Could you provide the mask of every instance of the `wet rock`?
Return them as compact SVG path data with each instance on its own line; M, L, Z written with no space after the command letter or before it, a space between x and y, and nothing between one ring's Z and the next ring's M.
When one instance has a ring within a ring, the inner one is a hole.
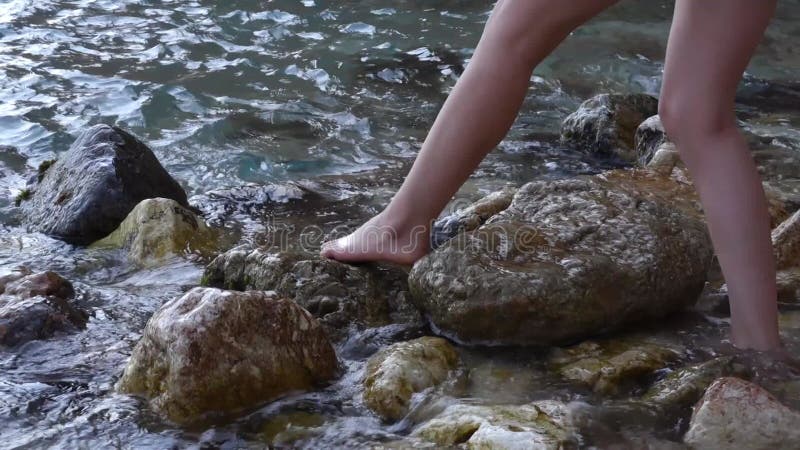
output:
M457 404L449 407L436 417L414 430L412 436L434 443L438 446L453 446L462 444L469 449L549 449L556 450L578 448L578 440L574 429L570 422L568 407L562 403L551 401L543 401L517 406L477 406Z
M54 272L44 272L36 274L32 274L21 277L6 284L3 294L27 298L38 296L53 296L61 298L68 298L74 296L74 290L71 283Z
M137 204L145 199L160 197L173 199L183 206L188 206L186 194L177 182L165 171L149 148L135 137L116 127L97 125L85 131L65 153L49 168L39 184L35 188L31 199L22 203L25 223L37 230L74 244L86 245L113 232Z
M586 341L578 345L564 349L558 349L550 356L549 365L554 368L561 377L569 381L586 386L599 393L606 395L619 393L621 388L665 368L668 364L680 358L683 353L682 349L676 349L648 342L637 342L633 340Z
M432 248L437 248L447 241L451 239L461 232L471 231L482 225L491 217L506 209L510 206L512 200L517 191L514 187L505 189L492 193L469 206L435 222L431 234L431 242Z
M421 315L408 299L407 274L401 268L373 265L355 266L290 252L274 252L264 249L235 249L222 254L210 263L205 272L203 279L205 285L238 290L274 290L281 296L293 299L319 319L329 333L337 339L344 336L346 329L352 325L367 327L375 327L393 323L422 324Z
M800 301L800 212L799 210L773 230L772 235L773 248L776 260L778 292L780 301L793 302Z
M15 346L33 340L49 338L58 332L69 332L84 328L88 318L87 314L73 305L70 299L74 296L74 290L70 282L53 272L46 272L28 275L25 271L17 271L5 275L0 282L0 346Z
M0 294L4 293L6 285L13 282L18 280L32 273L28 268L22 266L9 270L5 270L0 273Z
M7 168L8 169L13 172L22 172L26 169L27 157L19 152L18 149L12 146L0 145L0 170Z
M763 148L762 138L750 133L745 133L754 150L753 154L764 180L764 187L769 204L770 215L773 227L787 218L787 209L794 211L800 207L800 174L796 169L786 169L795 167L796 157L790 152L769 147ZM669 140L663 129L659 116L653 116L640 125L636 134L636 150L639 157L639 165L664 176L671 176L682 182L693 184L674 143ZM672 173L678 167L677 174Z
M249 184L229 189L214 190L202 195L193 196L191 202L201 211L208 222L215 225L221 225L231 218L240 217L253 217L262 215L276 205L298 201L310 195L308 191L295 184L275 184L269 183L264 185Z
M737 363L733 357L720 357L699 364L686 367L676 370L652 386L645 394L641 400L651 406L661 408L678 409L691 406L697 402L712 382L719 378L732 376L749 377L749 372L745 366Z
M528 345L546 345L578 339L619 328L628 323L661 317L693 304L703 288L712 258L712 247L691 186L664 179L646 171L613 171L602 175L565 180L530 183L519 190L509 208L491 218L478 229L460 235L416 263L408 278L413 300L444 335L465 343Z
M385 347L398 342L408 341L422 337L427 330L418 323L400 323L398 324L393 324L361 330L349 334L346 339L340 344L339 351L342 358L355 360L364 359L369 357Z
M261 427L260 437L271 447L276 447L280 448L291 447L300 441L310 438L321 431L322 427L326 426L326 416L316 413L301 411L292 411L292 412L280 414L271 418L264 424Z
M263 292L234 292L208 288L195 288L185 295L162 306L149 321L139 342L135 348L118 386L121 392L146 395L155 409L177 423L192 423L211 413L229 414L273 400L290 392L308 390L335 377L338 372L336 355L324 331L313 317L292 301L275 297Z
M779 270L777 273L776 277L778 296L779 302L792 303L800 302L800 268L791 268L793 269Z
M697 449L721 448L742 449L800 449L800 412L789 409L762 388L754 384L735 378L721 378L714 382L708 389L694 410L688 431L684 437L684 442Z
M800 266L800 211L798 211L772 231L772 239L773 247L776 259L776 267L780 270Z
M561 140L564 144L590 153L614 157L632 163L640 159L633 141L637 129L644 120L656 114L658 110L658 99L644 94L602 94L586 101L573 113L564 120L561 130Z
M800 83L796 81L777 80L773 79L767 80L748 77L742 85L742 88L738 90L736 100L738 106L746 106L759 113L782 112L788 112L793 113L797 111L796 105L800 102Z
M382 350L368 361L364 382L364 399L367 406L386 420L400 420L408 413L413 395L439 384L445 380L450 372L458 365L459 357L454 348L445 339L434 337L423 337L412 341L398 343Z
M124 248L127 252L128 257L133 263L143 267L150 267L158 265L170 257L182 254L190 249L205 249L213 246L211 232L202 220L196 217L193 212L170 199L157 198L145 200L138 204L114 232L92 245L96 247Z
M662 123L658 114L650 117L640 124L636 130L634 137L634 143L638 161L641 166L647 166L662 145L669 142Z
M646 167L662 175L670 175L675 167L681 164L680 156L672 143L665 143L656 150Z

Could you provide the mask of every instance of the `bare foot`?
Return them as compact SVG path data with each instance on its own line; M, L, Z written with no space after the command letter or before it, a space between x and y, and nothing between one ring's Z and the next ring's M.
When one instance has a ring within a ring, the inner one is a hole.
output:
M342 238L327 242L322 247L321 256L346 263L373 262L389 262L409 266L428 253L430 247L429 240L429 227L422 225L411 226L401 225L399 221L388 219L385 212L374 217L351 234Z

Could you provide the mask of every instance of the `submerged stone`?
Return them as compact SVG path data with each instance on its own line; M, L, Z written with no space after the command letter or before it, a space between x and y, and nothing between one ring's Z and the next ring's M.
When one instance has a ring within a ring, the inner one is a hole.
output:
M494 216L478 229L460 235L417 262L410 274L409 284L414 301L442 334L464 343L516 345L548 345L578 339L616 329L633 322L662 317L693 304L703 289L713 253L705 225L697 209L696 196L690 186L657 176L647 171L614 171L601 175L565 180L529 183L520 189L509 208Z
M182 188L165 170L148 147L133 136L119 128L105 125L95 125L81 134L67 152L62 155L44 174L41 181L34 189L30 200L22 202L24 222L36 230L73 244L86 245L111 233L142 200L159 197L172 199L184 206L188 206L186 195Z
M145 200L138 204L114 232L92 245L96 247L124 248L127 252L128 258L135 264L145 267L156 266L170 257L182 254L191 249L204 249L212 246L212 235L206 224L190 210L170 199L157 198Z
M645 393L641 400L650 405L662 408L672 408L676 409L690 406L697 402L711 383L720 377L737 376L748 376L748 370L743 366L736 363L734 357L720 357L699 364L682 368L670 373L666 377L655 384Z
M84 328L89 315L73 305L71 299L75 295L72 284L54 272L48 272L29 274L22 270L6 274L0 282L0 346L16 346L32 340L49 338L58 332L71 332Z
M737 449L793 449L800 448L800 413L786 407L761 387L737 378L720 378L711 385L695 408L688 430L683 441L696 449L724 448Z
M445 339L434 337L424 337L414 340L395 344L380 351L368 361L364 381L364 400L368 407L386 420L400 420L408 413L413 395L444 382L450 372L458 365L459 357L454 348Z
M222 254L210 263L205 272L203 279L205 285L238 290L274 290L281 296L292 299L317 317L330 333L337 338L342 337L349 326L375 327L395 323L422 325L422 316L408 299L407 272L397 267L368 265L356 266L291 252L273 252L266 249L235 249Z
M636 340L610 340L601 342L587 341L567 349L558 349L551 355L549 363L563 379L584 385L601 394L617 394L623 385L628 385L665 368L667 364L681 358L683 351L649 342L636 342Z
M639 158L634 141L636 130L643 121L658 113L658 98L643 94L602 94L586 101L580 105L579 109L567 117L562 124L561 133L561 140L564 144L590 153L608 156L614 156L630 163L636 162Z
M412 436L442 446L464 445L467 449L521 449L542 450L546 449L559 450L578 448L578 438L570 420L568 406L562 403L553 401L541 401L523 405L479 406L458 404L450 406L435 418L421 425L413 431Z
M231 414L278 398L292 392L308 390L335 377L338 371L337 357L324 331L311 315L292 301L274 297L265 292L234 292L208 288L195 288L182 297L166 303L150 319L139 342L135 348L118 386L121 392L144 395L149 398L152 406L173 421L182 424L195 422L210 414Z

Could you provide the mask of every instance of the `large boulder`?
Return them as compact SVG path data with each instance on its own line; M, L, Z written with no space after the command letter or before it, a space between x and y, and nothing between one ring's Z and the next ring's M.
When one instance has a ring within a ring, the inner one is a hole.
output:
M364 381L364 401L369 408L386 420L400 420L408 413L413 395L444 382L450 371L456 368L460 359L454 348L445 339L434 337L423 337L415 340L395 344L380 351L369 360L366 369Z
M145 267L154 266L173 256L182 254L188 250L202 250L212 247L212 235L205 223L190 210L171 199L158 198L145 200L138 204L114 232L92 245L102 247L124 248L127 252L128 258L135 264Z
M105 125L96 125L83 132L71 147L45 172L29 200L22 202L24 222L36 230L74 244L85 245L104 237L114 231L139 202L146 199L160 197L173 199L184 207L188 206L186 194L179 184L166 172L150 149L138 139L119 128Z
M618 328L630 323L662 317L693 304L702 291L713 255L712 247L691 186L664 179L646 171L613 171L602 175L565 180L529 183L520 189L509 208L490 219L478 229L458 236L416 263L408 278L412 298L430 320L445 335L466 343L525 345L548 345L582 338Z
M48 338L59 332L71 332L85 327L89 315L72 304L74 290L72 284L54 272L46 272L31 274L25 270L17 270L0 276L0 346L12 347L33 340Z
M219 256L208 265L202 280L204 285L237 290L274 290L281 296L292 299L317 317L331 335L336 338L343 337L345 330L352 325L371 327L400 323L417 326L422 324L422 317L408 298L407 273L403 270L395 267L370 265L356 266L293 252L274 252L268 249L234 249Z
M469 449L509 449L556 450L578 448L578 440L577 433L571 421L568 406L562 403L553 401L542 401L529 404L517 405L484 406L457 404L448 407L436 417L413 430L412 436L435 444L441 448L462 444Z
M579 109L567 117L562 124L561 133L562 143L589 153L607 156L613 156L630 163L636 162L639 158L635 148L634 139L637 128L646 119L656 114L658 110L658 99L645 94L603 94L592 98L580 105Z
M140 341L135 348L118 386L121 392L146 395L155 409L177 423L191 423L211 413L228 414L272 400L291 392L308 390L335 377L338 370L337 357L324 331L311 315L292 301L274 297L265 292L232 292L209 288L195 288L182 297L166 303L151 318Z
M770 449L800 449L800 413L786 407L761 387L737 378L720 378L711 385L695 408L684 442L697 449L708 449L715 448L765 450Z

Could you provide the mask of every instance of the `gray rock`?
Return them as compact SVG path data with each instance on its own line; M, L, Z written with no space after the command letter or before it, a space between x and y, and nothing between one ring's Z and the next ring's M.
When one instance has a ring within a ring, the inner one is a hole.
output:
M762 450L773 449L800 449L800 413L786 407L761 387L737 378L720 378L711 385L695 408L688 430L683 441L696 449L709 449L713 448Z
M33 340L49 338L58 332L71 332L85 327L88 317L85 312L75 307L70 300L74 295L74 290L71 284L54 272L46 272L34 274L26 274L24 270L4 275L0 284L0 346L12 347Z
M53 236L70 243L82 245L88 244L109 234L118 226L138 203L145 199L159 197L173 199L183 206L188 206L186 194L177 182L167 173L147 146L123 130L105 125L96 125L82 133L68 151L62 155L46 172L41 181L35 188L30 200L22 202L24 222L36 230Z
M201 420L211 413L229 415L296 391L308 390L335 377L338 371L338 363L334 350L319 323L307 312L290 300L281 299L262 292L235 292L206 288L195 288L182 297L166 303L150 319L118 385L120 392L146 395L155 409L173 421L183 424Z
M614 156L624 161L634 163L639 159L634 142L635 133L641 122L658 113L658 99L644 94L602 94L586 101L580 105L579 109L567 117L562 124L561 133L561 143L589 153L607 156Z
M696 208L692 187L666 180L647 171L613 171L602 175L565 180L530 183L519 190L509 208L492 218L476 230L460 235L416 263L410 274L409 283L413 300L441 333L460 342L511 345L545 345L578 339L619 328L626 324L662 317L693 304L702 291L713 253L705 225Z
M397 343L380 351L368 361L364 381L364 400L369 408L387 420L400 420L408 413L413 395L444 382L450 372L458 365L459 357L452 345L444 339L435 337L424 337L411 341Z
M340 338L351 325L373 327L394 323L421 324L423 319L408 298L407 272L397 267L369 265L355 266L317 257L309 257L298 253L274 252L263 249L250 250L234 249L219 256L207 266L203 279L204 285L240 290L272 290L284 297L291 298L318 318L332 336Z

